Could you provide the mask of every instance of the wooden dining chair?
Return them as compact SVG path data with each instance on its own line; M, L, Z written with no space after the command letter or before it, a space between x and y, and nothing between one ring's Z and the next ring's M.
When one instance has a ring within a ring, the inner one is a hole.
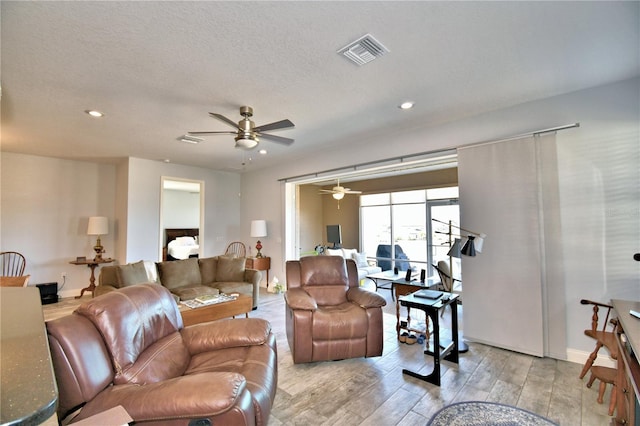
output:
M584 365L579 377L582 379L591 368L600 350L603 346L609 351L610 357L617 360L618 351L614 333L617 322L616 318L610 320L610 316L613 306L584 299L579 302L584 305L592 305L591 327L583 332L585 335L596 340L596 345L594 350L590 355ZM606 314L604 320L599 328L599 314L600 308L606 309ZM606 330L608 325L610 325L610 331Z
M227 247L225 251L225 255L234 255L237 257L246 257L246 248L244 243L240 242L231 242Z
M31 275L25 275L23 276L16 276L18 277L10 276L0 276L0 287L26 287L28 284Z
M6 251L4 252L0 252L0 276L7 277L17 277L23 275L26 267L26 261L23 255L17 252L11 251Z
M587 386L589 389L597 378L600 382L597 403L603 403L603 396L605 392L606 385L610 384L615 388L616 369L602 366L593 366L594 362L598 355L601 348L604 347L608 350L610 357L615 360L618 358L618 347L616 342L615 329L617 323L617 319L609 319L613 306L584 299L579 302L584 305L593 305L590 329L585 329L584 334L596 340L596 345L594 350L590 355L584 365L580 375L580 379L584 378L587 372L592 371ZM616 394L615 389L612 389L608 413L613 416L616 400L615 396ZM601 308L606 310L606 316L599 327L600 316L599 313ZM609 331L606 326L611 326Z

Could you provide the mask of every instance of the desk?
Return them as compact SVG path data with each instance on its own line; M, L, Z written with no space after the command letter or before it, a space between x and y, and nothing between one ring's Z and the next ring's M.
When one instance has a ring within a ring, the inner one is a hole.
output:
M632 309L640 312L640 301L612 300L612 304L619 320L616 331L616 340L618 347L618 367L615 390L616 394L616 415L615 420L616 424L638 425L640 419L638 415L640 410L639 402L640 394L640 365L638 361L640 354L640 319L631 316L629 312Z
M90 285L87 287L82 289L80 295L75 297L78 299L82 297L85 291L91 291L92 297L94 296L95 284L95 270L98 265L102 264L111 263L115 259L107 258L105 259L101 259L93 260L95 259L82 260L78 260L69 262L70 264L79 265L87 265L91 270L90 281Z
M411 294L399 297L400 304L405 307L423 310L427 316L431 319L433 326L433 351L428 348L428 339L426 342L427 347L423 353L434 357L434 367L433 372L427 375L423 375L404 369L401 371L406 374L439 386L441 382L440 371L440 358L457 364L459 362L458 337L457 300L458 295L454 294L447 294L446 291L441 299L433 300L416 297ZM440 344L439 325L439 311L447 306L451 306L451 329L452 341L442 349Z
M431 286L419 281L412 281L408 282L403 279L392 282L392 299L395 295L396 311L396 331L398 340L400 340L400 331L402 327L400 325L400 296L404 296L412 293L418 290L428 288ZM411 325L410 310L410 307L407 308L407 325L406 330L421 333L423 331L427 338L429 338L429 326L428 317L425 323L425 330L417 329Z
M247 269L253 269L261 271L266 271L266 285L268 289L269 283L269 274L271 259L270 257L247 257L245 267Z
M406 276L406 271L401 271L397 274L394 273L393 270L388 270L368 275L365 277L373 281L376 287L376 293L379 288L381 289L392 290L392 284L393 281L404 279ZM418 271L412 271L411 277L414 278L418 275ZM394 299L394 295L392 291L392 299ZM432 285L430 282L426 285ZM381 280L384 283L380 283Z

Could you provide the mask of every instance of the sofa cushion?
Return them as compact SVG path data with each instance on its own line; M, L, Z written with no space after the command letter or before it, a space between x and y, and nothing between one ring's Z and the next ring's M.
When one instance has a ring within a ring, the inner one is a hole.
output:
M181 287L198 286L202 283L200 271L197 258L190 258L184 260L159 262L157 264L159 279L162 285L172 290Z
M343 256L343 252L342 249L327 249L326 252L327 255L336 256Z
M218 257L199 258L199 265L201 276L202 283L206 285L212 283L216 281L216 274L218 262Z
M342 255L344 259L353 259L355 260L354 256L358 254L357 249L351 249L343 248L342 251L343 252Z
M146 269L143 261L139 261L139 262L116 266L116 281L119 288L137 284L141 284L149 281Z
M188 287L183 287L172 289L171 292L179 297L180 300L190 300L200 296L207 295L219 295L219 289L207 286L190 286Z
M367 268L369 265L367 259L366 253L355 253L352 255L353 259L356 263L357 268Z
M141 354L133 364L123 369L121 374L117 374L114 380L114 384L135 384L142 385L152 383L156 383L180 376L184 373L187 368L191 358L189 351L183 341L182 336L179 331L175 332L162 338L151 345Z
M244 275L246 259L244 257L236 258L232 258L224 256L220 256L218 259L215 282L242 282L244 279Z

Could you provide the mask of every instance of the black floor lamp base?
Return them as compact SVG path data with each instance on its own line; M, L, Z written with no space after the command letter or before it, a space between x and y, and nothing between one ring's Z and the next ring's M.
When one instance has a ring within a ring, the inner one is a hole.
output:
M469 348L462 338L463 337L459 335L458 346L458 352L460 353L464 353L468 352Z

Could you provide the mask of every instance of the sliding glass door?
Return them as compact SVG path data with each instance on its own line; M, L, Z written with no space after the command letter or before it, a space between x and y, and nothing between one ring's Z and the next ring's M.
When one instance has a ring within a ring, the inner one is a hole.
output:
M455 225L459 223L457 187L435 189L404 191L389 193L365 195L360 197L361 246L370 258L375 258L382 270L390 270L396 267L401 271L410 268L417 270L425 269L429 277L436 274L431 265L441 259L448 259L449 237L438 232L443 230L433 226L432 217L447 223L451 219ZM445 226L445 233L449 228Z

